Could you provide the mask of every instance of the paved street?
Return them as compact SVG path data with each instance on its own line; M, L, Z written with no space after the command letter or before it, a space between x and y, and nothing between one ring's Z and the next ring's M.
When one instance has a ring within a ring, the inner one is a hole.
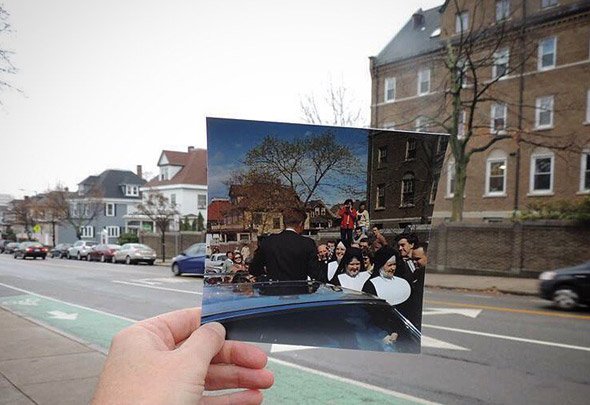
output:
M442 403L585 403L590 391L590 311L578 311L570 313L555 311L545 302L533 296L491 295L479 293L429 289L426 294L423 324L423 355L386 355L379 353L272 346L264 346L272 358L269 366L277 376L276 385L265 394L266 403L416 403L427 401ZM8 255L0 255L0 306L105 352L112 335L133 321L176 309L200 304L203 280L193 277L174 278L167 267L114 265L53 259L18 261ZM16 366L15 360L0 356L0 371L8 381L21 375L10 369ZM5 351L11 342L0 342L0 351ZM89 378L83 381L92 384L96 381ZM34 399L33 403L50 403Z

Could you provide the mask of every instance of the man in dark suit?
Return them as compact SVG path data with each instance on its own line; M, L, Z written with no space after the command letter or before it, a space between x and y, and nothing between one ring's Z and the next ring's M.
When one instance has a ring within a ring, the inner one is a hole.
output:
M404 266L398 274L410 284L411 290L410 298L400 305L398 308L402 314L406 316L410 322L419 329L421 329L421 323L423 299L424 277L425 268L420 266L414 260L414 249L419 248L419 241L417 236L412 233L403 233L397 237L398 249L403 260Z
M299 235L303 232L306 213L303 208L289 208L283 211L283 220L285 228L282 232L265 237L260 243L255 253L249 268L250 274L259 277L265 274L268 279L280 281L297 280L307 280L308 275L311 279L319 279L319 267L315 243L312 239Z

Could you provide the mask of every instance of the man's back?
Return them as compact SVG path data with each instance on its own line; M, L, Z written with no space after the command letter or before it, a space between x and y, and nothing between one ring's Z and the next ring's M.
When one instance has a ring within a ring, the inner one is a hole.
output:
M313 240L302 236L291 230L285 230L280 233L271 235L265 238L260 244L250 265L250 273L256 276L266 273L271 279L283 281L288 280L306 280L308 275L312 278L316 278L318 269L315 244Z

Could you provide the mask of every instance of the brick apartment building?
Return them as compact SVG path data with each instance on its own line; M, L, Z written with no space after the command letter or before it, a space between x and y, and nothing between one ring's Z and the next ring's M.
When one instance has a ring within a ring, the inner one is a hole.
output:
M449 94L451 72L445 67L447 45L461 40L469 32L496 32L499 38L487 37L486 47L473 57L481 59L487 51L490 62L479 64L477 75L480 86L493 82L488 99L479 103L472 113L466 107L459 116L458 135L460 140L466 123L472 118L474 128L466 148L482 147L498 137L497 141L482 152L473 155L467 170L463 219L472 223L507 221L515 211L526 209L529 204L561 200L576 201L590 195L590 2L569 0L500 0L496 1L452 0L432 9L417 11L379 54L370 58L372 81L371 127L418 131L446 132L440 117L450 115ZM455 181L453 160L448 149L438 187L433 222L437 223L451 217ZM465 64L465 97L469 96L476 88L469 79L469 60Z

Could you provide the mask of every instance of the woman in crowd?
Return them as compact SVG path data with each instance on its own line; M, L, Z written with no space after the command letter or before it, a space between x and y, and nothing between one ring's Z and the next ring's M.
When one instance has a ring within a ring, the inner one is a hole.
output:
M247 269L246 267L242 256L241 253L234 253L233 264L234 265L230 268L232 273L236 273L239 271L246 271Z
M363 252L363 261L365 268L366 271L373 276L374 268L374 257L371 251L365 250L361 248Z
M370 275L364 268L362 253L361 249L357 248L349 248L346 252L338 268L338 273L331 281L332 284L341 286L350 289L361 291L365 282L369 279Z
M362 291L375 295L385 300L391 305L397 305L405 301L410 297L411 291L409 283L402 278L394 276L397 268L401 268L403 265L400 254L394 249L386 245L375 254L375 270L372 277L363 286Z
M342 241L339 241L335 248L334 256L334 260L328 263L327 272L327 280L332 280L336 274L339 266L344 256L346 251L346 247Z

